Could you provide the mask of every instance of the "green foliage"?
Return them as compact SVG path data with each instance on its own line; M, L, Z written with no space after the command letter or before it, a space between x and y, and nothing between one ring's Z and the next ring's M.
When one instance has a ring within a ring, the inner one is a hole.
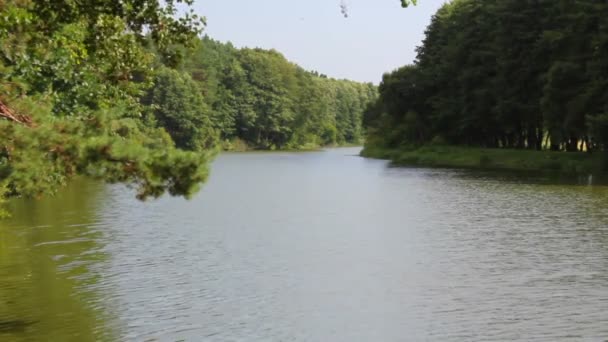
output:
M391 159L395 165L409 165L473 169L483 169L513 171L540 172L557 172L561 174L582 174L587 175L600 170L602 160L601 156L579 152L573 153L560 153L549 151L540 151L505 149L491 149L472 147L446 146L428 146L409 148L390 149L374 146L366 146L361 155L368 157Z
M0 184L0 219L4 219L5 218L10 217L10 213L5 209L6 199L8 190L5 183L4 182Z
M397 148L401 146L426 146L438 139L447 144L479 147L540 150L544 148L569 152L603 150L608 148L605 131L605 115L608 111L608 40L608 3L594 0L574 1L526 1L506 0L502 1L454 0L446 4L433 16L414 65L404 67L385 75L379 89L379 100L367 109L364 118L368 144L386 148Z
M148 94L144 100L145 104L151 106L154 117L160 126L167 130L178 148L193 151L202 151L213 148L218 143L217 135L212 127L209 108L204 101L198 85L188 74L166 68L160 68L154 80L154 87L150 89Z
M417 5L417 0L401 0L401 6L405 8L410 6L411 5Z
M111 118L120 107L114 107L112 113L100 112L83 120L76 120L69 118L54 119L47 113L38 113L35 119L39 126L32 128L5 122L0 123L0 141L4 142L3 180L7 183L8 195L18 195L35 197L55 192L57 185L64 184L72 175L83 174L113 182L124 182L138 186L140 198L160 196L165 190L174 195L190 196L197 188L199 183L207 178L207 163L210 157L208 154L187 152L175 149L171 140L161 129L145 127L141 121L128 118L120 119Z
M144 114L150 111L141 100L156 79L152 64L157 59L147 46L152 43L163 61L176 61L178 57L173 50L176 45L187 45L201 32L204 22L192 13L177 18L176 3L183 2L189 6L191 1L124 0L119 2L106 0L85 1L5 0L0 2L0 157L0 201L13 196L35 197L54 193L58 187L76 175L87 175L113 182L123 182L136 186L139 198L156 197L168 191L172 195L190 196L207 176L207 164L211 155L205 152L189 152L177 149L168 134ZM189 87L195 83L180 75L177 84L190 90L179 104L160 103L159 109L187 109L185 119L197 124L207 117L193 118L193 108L204 107L203 99ZM207 125L196 129L196 145L198 151L213 144L212 133L204 129Z
M370 84L363 84L345 80L330 79L315 72L309 72L286 60L284 56L274 50L250 49L236 49L230 43L224 44L205 37L199 41L191 57L185 60L182 69L191 74L193 79L199 83L203 91L205 102L211 110L211 120L215 129L219 130L222 140L233 141L237 138L254 149L307 149L323 145L357 143L362 140L363 132L361 122L364 110L377 96L376 87Z

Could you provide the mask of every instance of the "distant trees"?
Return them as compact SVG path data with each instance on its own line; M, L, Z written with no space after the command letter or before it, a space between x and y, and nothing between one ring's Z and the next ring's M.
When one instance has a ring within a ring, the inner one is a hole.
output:
M200 85L206 104L211 108L213 127L219 131L223 140L240 139L253 148L266 149L298 148L331 144L356 143L361 141L363 134L361 124L363 112L368 103L375 100L377 93L375 85L342 80L336 80L315 72L309 72L288 61L278 51L257 49L236 49L230 44L224 44L204 37L192 55L185 60L182 70L190 74Z
M143 102L149 106L154 118L159 126L163 127L169 133L177 148L194 151L202 151L213 148L217 143L217 134L212 126L210 110L204 100L198 84L188 74L167 68L162 68L155 74L154 85L149 91Z
M378 102L368 108L364 117L369 134L368 142L395 147L401 145L419 145L434 142L462 145L531 149L547 148L568 151L608 149L607 121L608 101L608 2L593 0L577 1L455 0L444 5L433 17L415 63L385 75L379 88L380 94Z

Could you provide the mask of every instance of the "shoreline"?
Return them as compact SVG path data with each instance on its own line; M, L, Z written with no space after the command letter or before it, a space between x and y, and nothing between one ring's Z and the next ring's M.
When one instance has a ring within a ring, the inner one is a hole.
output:
M602 174L602 162L601 153L590 154L585 152L564 152L485 148L450 146L426 146L415 149L393 149L370 146L365 146L361 153L363 157L388 160L395 166L413 166L439 168L454 168L496 171L534 172L571 175L584 175Z
M322 151L326 149L343 148L348 148L359 147L364 148L363 144L354 144L348 143L346 144L337 144L320 146L297 148L273 149L265 149L261 148L257 149L256 148L234 149L226 149L222 148L218 151L221 153L262 153L285 152L317 152Z

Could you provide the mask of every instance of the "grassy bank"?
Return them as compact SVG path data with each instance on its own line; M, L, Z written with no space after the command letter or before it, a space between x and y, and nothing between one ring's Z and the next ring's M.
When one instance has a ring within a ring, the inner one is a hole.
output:
M291 145L287 147L278 149L258 148L250 146L244 141L240 139L236 139L232 140L226 140L222 142L220 147L222 151L227 152L241 152L264 151L283 151L304 152L319 151L325 148L357 147L362 146L362 143L345 143L341 144L337 143L328 145L322 145L314 143L309 143L301 145Z
M587 174L598 173L602 168L602 159L600 154L558 152L502 149L490 149L448 146L428 146L415 149L389 149L366 146L362 152L362 156L366 157L390 160L396 165L461 168L515 171L539 171L575 174Z

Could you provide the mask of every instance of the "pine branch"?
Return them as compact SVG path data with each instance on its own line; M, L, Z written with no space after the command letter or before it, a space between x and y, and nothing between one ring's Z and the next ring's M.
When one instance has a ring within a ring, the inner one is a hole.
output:
M0 117L4 118L4 119L24 125L30 127L35 126L31 118L25 115L17 114L12 110L0 99Z

